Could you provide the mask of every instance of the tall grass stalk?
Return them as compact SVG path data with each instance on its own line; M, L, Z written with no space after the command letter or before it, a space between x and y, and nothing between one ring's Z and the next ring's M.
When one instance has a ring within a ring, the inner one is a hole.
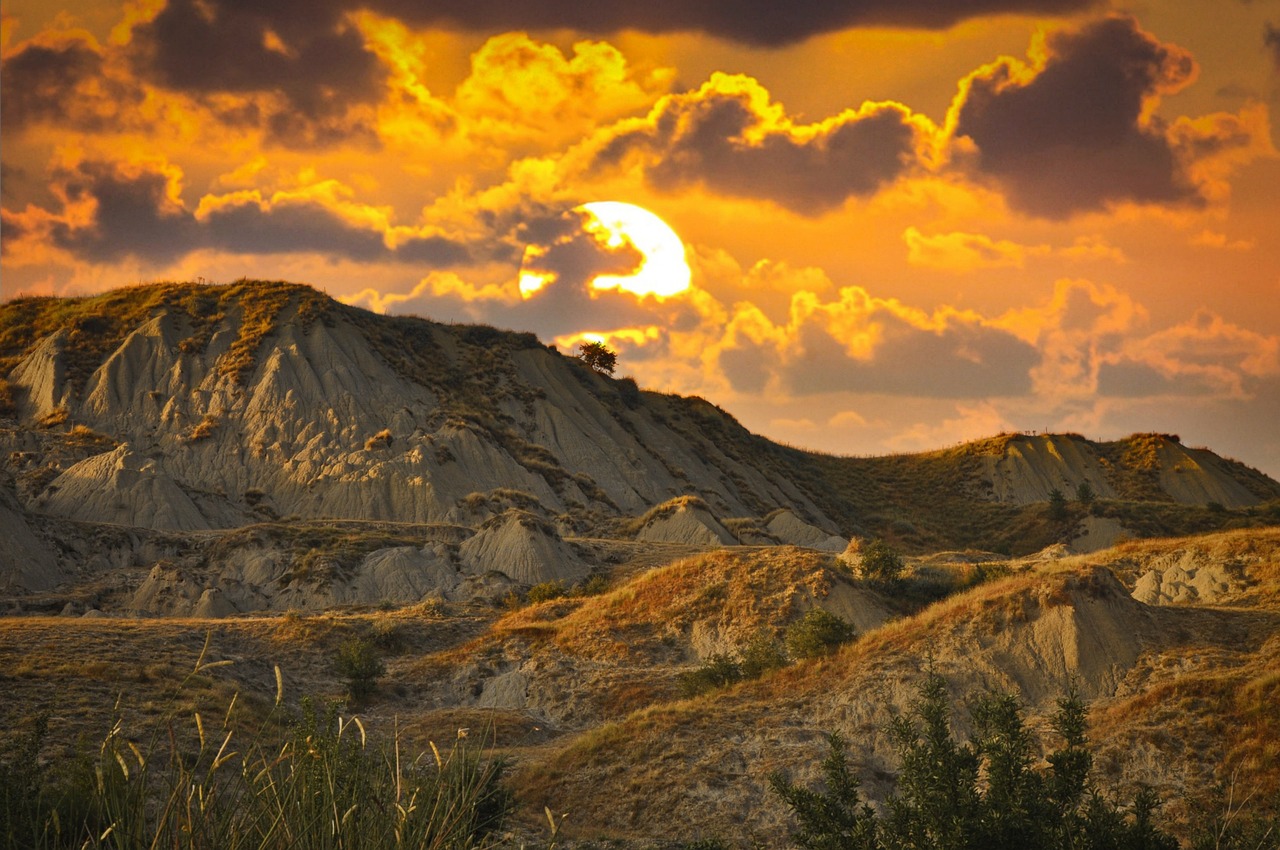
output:
M199 713L168 712L146 746L137 745L123 719L116 720L96 751L85 755L69 770L52 773L35 766L0 765L0 790L7 822L0 830L0 843L13 850L361 850L408 848L428 850L478 850L489 847L512 801L500 782L502 762L482 759L478 747L460 738L445 753L435 746L411 759L404 753L399 730L385 746L372 741L359 717L343 715L336 704L302 699L300 711L277 736L264 730L281 729L281 700L255 732L235 726L229 708L219 728ZM38 752L38 741L25 752Z

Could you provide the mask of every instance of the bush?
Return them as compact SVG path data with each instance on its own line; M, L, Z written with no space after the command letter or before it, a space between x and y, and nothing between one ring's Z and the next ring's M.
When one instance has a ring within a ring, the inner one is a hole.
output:
M578 596L587 597L600 595L606 592L609 587L609 581L608 577L600 573L593 573L581 585L574 587L574 594Z
M563 581L556 580L536 584L529 588L526 595L526 601L530 604L535 604L565 597L568 593Z
M600 374L612 375L616 369L617 355L600 341L580 343L578 357L594 371Z
M888 583L895 582L900 578L904 568L903 560L891 547L882 540L876 539L866 546L862 552L861 569L863 576L874 581Z
M880 850L886 848L1037 848L1041 850L1068 850L1072 848L1113 848L1117 850L1177 850L1177 841L1154 826L1153 815L1160 802L1148 788L1138 792L1126 818L1124 809L1107 800L1088 780L1092 762L1085 735L1085 707L1074 692L1061 699L1052 726L1064 744L1047 757L1048 768L1037 768L1038 750L1022 716L1022 706L1013 695L987 695L978 700L974 713L975 740L962 744L955 740L950 729L951 704L942 678L931 673L920 686L919 699L910 714L895 718L889 726L901 766L896 787L879 814L859 797L860 779L851 772L843 740L832 734L828 754L822 766L825 788L819 792L796 786L779 772L769 782L801 826L791 837L805 850Z
M371 695L376 689L376 681L385 671L385 665L375 645L369 640L362 638L352 638L341 645L335 660L335 671L346 680L348 694L353 701L359 702Z
M739 664L729 654L717 653L708 657L702 666L694 671L681 674L678 678L680 692L683 697L690 698L737 683L744 678Z
M741 649L740 670L744 679L755 679L766 673L786 666L787 660L782 646L770 630L762 629Z
M814 607L798 620L788 626L785 635L786 649L792 658L801 659L813 658L831 653L836 647L853 639L855 635L853 627L842 619L820 608Z
M1058 488L1054 488L1049 492L1048 503L1048 515L1051 520L1058 521L1065 520L1068 516L1068 510L1067 501L1063 493Z

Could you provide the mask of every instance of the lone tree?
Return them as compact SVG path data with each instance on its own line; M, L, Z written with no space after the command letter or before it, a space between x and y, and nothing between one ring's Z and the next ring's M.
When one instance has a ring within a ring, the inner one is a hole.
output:
M617 354L600 342L593 341L580 343L578 357L594 371L598 373L612 376L616 368Z
M1048 501L1048 515L1051 520L1058 521L1064 520L1069 516L1066 498L1062 491L1055 487L1050 491Z

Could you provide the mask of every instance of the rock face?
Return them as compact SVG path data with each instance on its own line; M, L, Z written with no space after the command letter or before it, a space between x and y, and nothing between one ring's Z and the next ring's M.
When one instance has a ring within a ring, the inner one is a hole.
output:
M1054 488L1070 497L1081 483L1087 483L1098 498L1113 498L1117 494L1104 473L1099 455L1088 443L1064 436L1044 435L1030 438L1022 437L1008 441L1003 454L983 458L996 501L1020 504L1047 500Z
M790 510L782 509L766 523L766 530L783 543L837 553L844 552L848 541L843 537L826 532L819 528L803 521Z
M0 547L0 588L33 591L47 590L57 585L64 577L56 557L47 544L34 533L25 519L21 506L6 488L0 487Z
M629 379L608 379L525 334L373 314L339 304L305 286L244 281L227 286L160 284L67 301L21 300L0 305L6 332L0 343L0 380L19 417L0 421L0 441L8 466L0 471L0 581L15 595L47 592L69 579L131 568L127 601L142 612L215 614L420 598L427 592L462 598L550 580L577 581L591 570L564 538L620 535L641 542L702 547L788 544L837 553L852 533L903 539L907 546L968 535L968 529L935 528L934 514L963 517L974 500L1037 509L1055 488L1070 496L1086 483L1097 498L1216 505L1226 510L1280 497L1280 483L1165 434L1101 444L1071 435L1006 435L951 451L881 459L813 456L751 435L722 410L703 400L642 391ZM207 551L257 522L282 528L343 522L464 527L462 539L414 539L388 533L357 552L232 545L220 560ZM1090 517L1070 544L1078 552L1109 544L1122 530L1115 518ZM318 567L309 579L298 566Z
M701 500L682 498L663 504L649 513L636 536L637 540L650 542L677 543L699 546L713 547L736 544L737 540L716 518Z
M699 437L691 416L715 418L744 436L746 432L709 404L640 392L631 382L606 379L524 335L377 317L329 301L303 287L246 284L234 292L194 287L141 287L133 298L152 307L114 345L95 339L108 353L89 369L63 328L36 340L6 376L28 422L57 414L129 445L127 450L87 461L45 492L39 509L58 516L176 530L236 527L260 505L280 516L433 522L448 519L467 495L504 488L523 491L557 515L575 506L612 513L639 513L682 492L696 491L723 515L750 515L766 504L795 505L814 517L822 512L791 482L724 453ZM184 298L219 298L214 319L186 310ZM254 313L256 300L275 296L274 312ZM67 366L75 352L77 371Z
M528 513L512 510L487 522L475 535L460 546L460 557L469 572L479 575L492 571L500 572L518 583L531 585L552 581L571 583L584 577L589 571L551 525Z

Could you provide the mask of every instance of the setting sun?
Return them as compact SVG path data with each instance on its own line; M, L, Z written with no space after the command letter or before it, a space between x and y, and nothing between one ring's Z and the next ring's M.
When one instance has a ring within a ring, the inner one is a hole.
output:
M583 253L595 253L604 258L634 256L635 265L619 268L615 265L588 272L584 282L590 291L624 290L640 297L669 298L690 288L691 274L682 240L668 224L647 209L628 203L604 201L583 204L566 214L566 218L577 220L574 229L561 235L551 244L529 244L526 249L519 278L520 294L527 299L561 278L563 272L555 256L558 248L574 254L579 263Z
M683 242L671 227L655 214L641 207L621 202L592 202L581 207L593 216L585 226L587 230L614 250L630 242L644 257L641 266L629 275L598 275L592 282L592 287L599 290L619 288L641 296L669 297L689 289L691 274L685 255Z

